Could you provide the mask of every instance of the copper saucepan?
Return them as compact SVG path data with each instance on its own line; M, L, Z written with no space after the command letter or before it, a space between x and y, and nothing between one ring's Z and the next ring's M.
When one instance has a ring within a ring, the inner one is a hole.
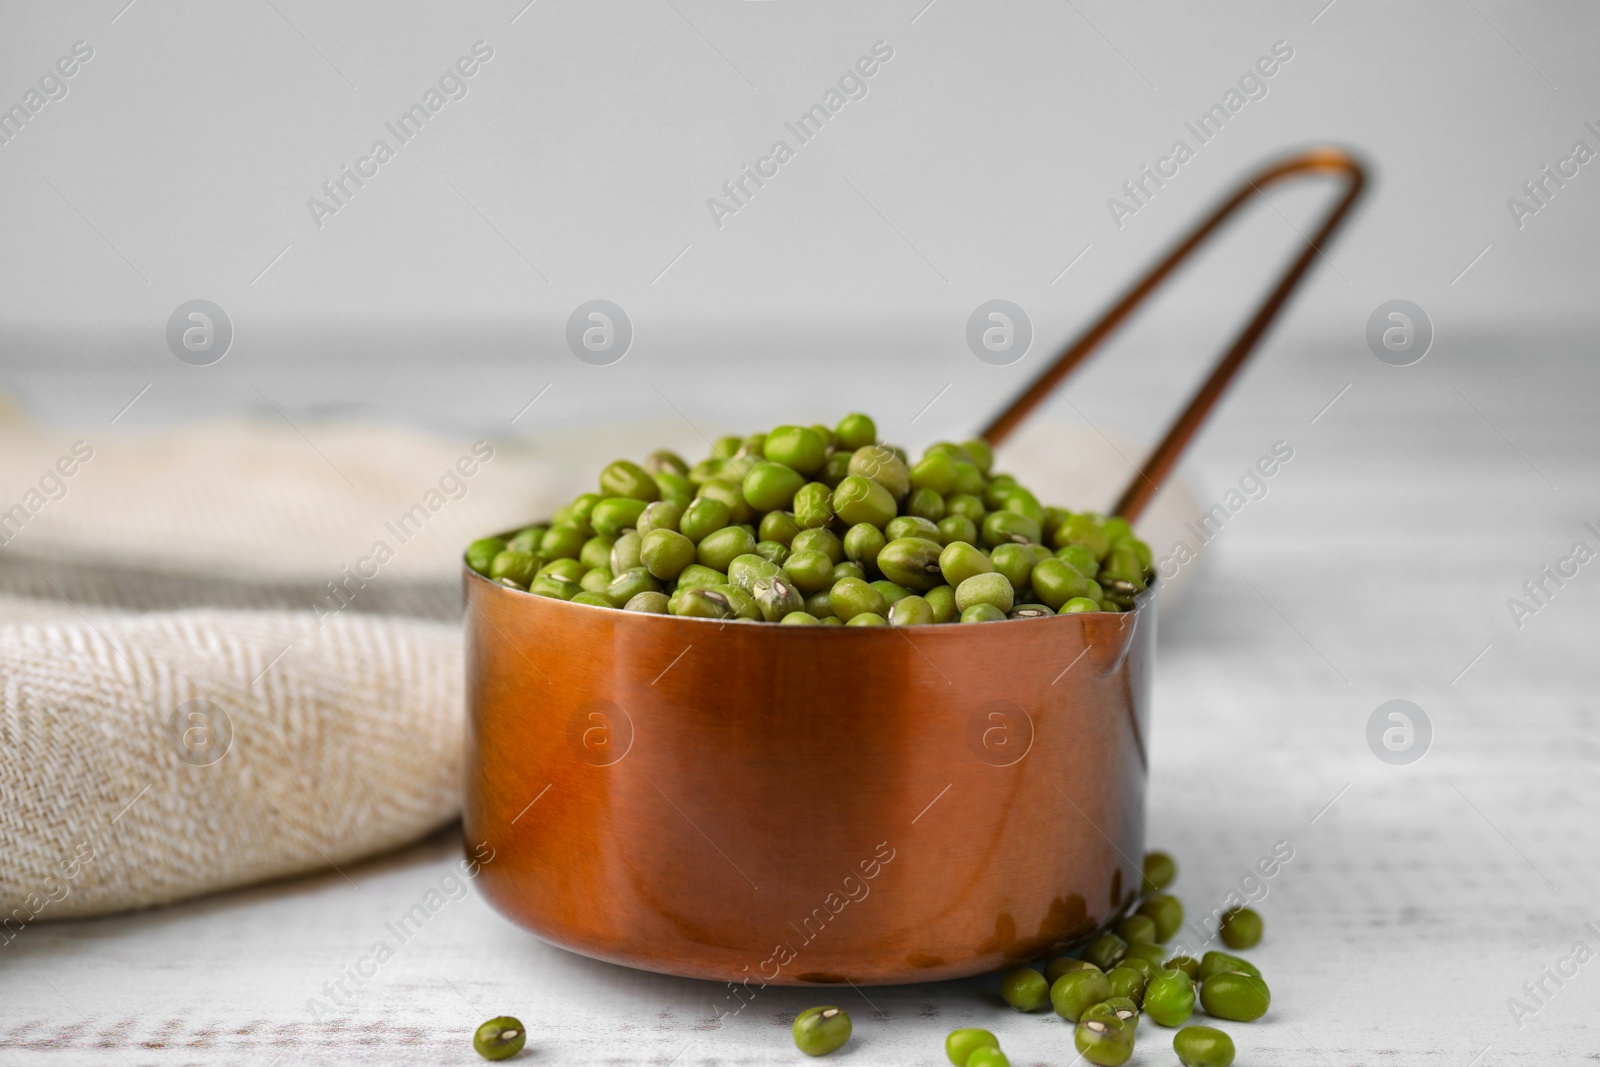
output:
M464 837L495 850L478 881L496 909L551 943L600 959L660 972L745 984L894 983L961 977L1039 957L1082 938L1118 916L1137 896L1142 850L1157 590L1153 585L1134 611L976 625L846 629L734 623L610 611L535 596L493 584L468 569L468 735ZM1249 178L1056 359L982 435L996 445L1183 260L1262 186L1305 173L1341 176L1344 193L1261 304L1114 508L1134 521L1363 189L1364 169L1346 153L1324 147L1275 163Z

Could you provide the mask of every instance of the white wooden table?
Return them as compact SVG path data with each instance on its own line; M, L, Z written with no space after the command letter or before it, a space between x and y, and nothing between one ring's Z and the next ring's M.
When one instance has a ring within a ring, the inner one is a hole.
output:
M1258 1024L1230 1025L1244 1065L1418 1064L1451 1067L1589 1062L1600 1049L1600 962L1587 962L1535 1000L1524 990L1583 944L1600 953L1595 636L1600 635L1600 564L1589 565L1518 631L1504 603L1530 577L1600 525L1600 449L1588 409L1597 373L1578 343L1566 363L1454 363L1441 351L1403 377L1356 348L1333 360L1261 371L1231 402L1195 460L1213 500L1278 438L1294 443L1295 460L1205 549L1189 601L1162 622L1150 812L1151 843L1172 849L1183 868L1177 888L1193 914L1209 912L1280 841L1294 850L1260 904L1269 932L1255 956L1273 984L1273 1010ZM798 1009L835 998L853 1014L857 1035L837 1063L942 1064L942 1035L958 1025L993 1027L1017 1065L1072 1062L1071 1029L1051 1014L1023 1017L999 1005L993 979L834 992L769 988L747 1010L718 1024L721 986L630 971L552 949L499 917L473 892L448 904L340 1005L328 988L454 867L460 844L448 832L399 854L347 870L132 916L32 927L0 952L0 1064L474 1063L469 1034L483 1018L515 1013L533 1034L522 1062L553 1064L796 1064L787 1026ZM1367 746L1367 718L1389 698L1415 700L1433 724L1431 750L1411 766L1382 763ZM1169 1033L1145 1024L1135 1064L1173 1064ZM1314 423L1310 420L1349 381L1353 388ZM307 1005L314 997L334 1005L320 1022ZM1510 997L1536 1011L1514 1020ZM1093 383L1079 404L1096 411ZM935 834L904 847L938 847Z

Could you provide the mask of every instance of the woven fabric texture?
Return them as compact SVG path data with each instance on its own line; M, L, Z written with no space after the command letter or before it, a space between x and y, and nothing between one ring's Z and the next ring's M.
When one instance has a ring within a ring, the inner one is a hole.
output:
M371 615L351 616L321 630L304 613L180 611L100 621L0 626L0 788L5 792L0 809L0 901L12 926L158 904L264 879L335 867L408 842L455 816L461 776L459 635L454 625Z

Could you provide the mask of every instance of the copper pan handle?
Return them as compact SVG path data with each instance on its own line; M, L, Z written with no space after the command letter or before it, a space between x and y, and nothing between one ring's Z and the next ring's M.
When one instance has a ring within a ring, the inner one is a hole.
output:
M1048 394L1109 337L1154 290L1228 219L1265 186L1304 175L1331 174L1345 179L1344 193L1323 218L1299 256L1280 277L1116 502L1113 513L1133 523L1152 499L1243 364L1254 351L1331 236L1341 226L1366 184L1366 170L1355 157L1337 148L1319 147L1282 159L1245 178L1228 199L1206 217L1120 297L1118 301L1062 351L1048 367L979 434L992 445L999 445Z

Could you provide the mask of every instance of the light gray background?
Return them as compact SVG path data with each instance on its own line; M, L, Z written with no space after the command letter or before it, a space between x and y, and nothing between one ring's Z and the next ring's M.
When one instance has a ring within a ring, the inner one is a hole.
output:
M0 28L0 102L11 102L79 38L97 56L0 156L0 384L47 424L128 430L277 406L314 436L317 416L349 412L454 433L538 433L592 419L675 418L674 405L709 429L739 430L866 405L907 445L968 432L1243 169L1289 148L1331 140L1363 151L1377 169L1373 192L1199 442L1186 471L1212 501L1277 439L1293 441L1297 458L1207 551L1201 582L1163 625L1150 837L1179 853L1190 907L1205 910L1279 837L1301 850L1267 905L1274 1016L1237 1033L1244 1063L1569 1064L1593 1053L1600 982L1591 963L1524 1029L1513 1026L1506 1000L1566 952L1597 914L1594 637L1600 618L1592 565L1519 630L1505 602L1600 519L1594 327L1600 164L1592 163L1519 231L1504 202L1600 121L1595 7L1482 0L1386 5L1348 1L1248 5L704 2L316 5L295 0L219 5L116 0L92 6L6 6ZM459 1034L489 1010L542 1003L541 1054L560 1062L789 1062L784 1018L814 995L777 993L771 1011L710 1031L704 985L634 975L541 948L474 902L350 1020L377 1037L359 1048L308 1024L299 1003L367 938L363 919L414 898L449 858L437 843L355 872L362 896L336 878L224 897L194 909L56 928L19 949L5 991L18 1023L0 1042L19 1057L64 1043L99 1062L189 1062L223 1048L253 1062L459 1052ZM1327 193L1299 187L1272 196L1041 416L1148 441ZM1066 1062L1064 1030L1006 1015L977 983L873 992L895 1028L852 999L862 1039L851 1062L934 1063L944 1028L976 1022L1005 1027L1022 1063ZM896 56L746 209L717 230L703 203L880 38ZM320 232L304 203L479 38L496 58ZM1104 204L1279 39L1296 56L1192 163L1119 231ZM983 365L964 346L968 313L993 298L1014 300L1033 316L1035 350L1010 368ZM233 350L214 367L184 366L164 346L167 315L195 297L226 307L237 331ZM564 349L567 313L594 297L628 309L638 337L620 364L590 368ZM1371 310L1398 297L1427 309L1437 334L1428 358L1408 369L1380 364L1363 340ZM1434 747L1419 764L1392 768L1366 749L1367 716L1392 697L1417 701L1433 719ZM174 961L158 982L132 982L155 958ZM1154 1040L1138 1062L1171 1062Z
M11 102L80 38L96 56L0 155L0 290L7 386L48 418L111 418L144 384L156 384L124 418L132 425L266 406L249 381L289 412L346 408L462 430L506 422L546 383L556 383L541 418L575 420L603 410L665 411L652 379L689 411L727 405L731 386L770 375L765 420L810 413L841 375L899 430L948 382L959 385L917 424L923 438L967 430L1242 170L1288 148L1329 140L1362 150L1376 165L1377 185L1351 232L1332 248L1265 362L1316 349L1316 374L1345 355L1361 361L1360 328L1378 303L1403 296L1430 311L1444 356L1512 344L1524 365L1587 329L1600 180L1589 167L1519 232L1504 201L1570 148L1600 114L1593 5L1473 2L1193 5L719 2L317 5L288 0L221 5L116 0L100 5L8 5L0 45L0 100ZM1166 401L1184 384L1159 357L1186 367L1206 355L1327 193L1283 189L1127 338L1115 375ZM717 229L704 203L880 39L896 57L741 213ZM1104 203L1280 39L1295 58L1143 211L1116 229ZM352 202L317 230L305 203L479 39L496 57ZM624 363L603 372L578 366L561 343L567 313L597 296L628 308L639 337ZM961 343L967 314L996 296L1028 308L1039 338L1032 355L1010 369L979 366ZM168 313L195 297L223 305L237 328L234 350L214 369L178 366L161 340ZM1121 406L1099 414L1137 434L1154 424Z

